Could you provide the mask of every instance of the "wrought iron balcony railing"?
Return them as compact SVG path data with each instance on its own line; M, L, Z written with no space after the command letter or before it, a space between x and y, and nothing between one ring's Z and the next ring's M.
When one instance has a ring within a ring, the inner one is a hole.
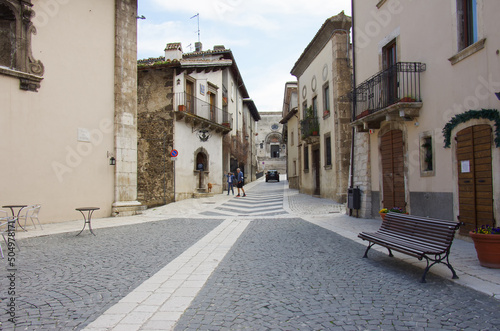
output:
M184 92L175 94L175 99L174 106L175 111L184 112L200 117L220 125L222 125L232 129L232 114L217 107L203 100L194 97L194 96Z
M352 100L356 100L354 120L357 120L366 116L377 112L397 103L404 102L422 102L420 90L420 73L426 70L426 64L415 62L399 62L389 68L378 73L362 83L350 94Z
M319 122L317 117L310 117L312 118L307 118L303 120L302 119L300 123L301 127L302 139L305 139L312 136L319 136Z

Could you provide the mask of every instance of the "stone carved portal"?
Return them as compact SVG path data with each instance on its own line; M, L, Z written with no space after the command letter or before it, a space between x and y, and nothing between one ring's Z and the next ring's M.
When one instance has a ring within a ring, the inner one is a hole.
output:
M20 90L36 91L40 86L40 82L44 73L44 67L40 60L35 60L32 54L31 41L31 36L36 34L36 29L31 20L35 14L32 8L31 0L0 0L0 66L6 67L0 71L0 74L2 74L16 77L20 79Z

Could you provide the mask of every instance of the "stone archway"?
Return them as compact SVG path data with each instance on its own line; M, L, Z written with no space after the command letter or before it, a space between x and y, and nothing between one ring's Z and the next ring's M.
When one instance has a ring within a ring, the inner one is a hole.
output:
M207 192L207 187L206 183L209 172L209 155L206 149L200 147L195 151L193 156L194 164L194 176L198 176L196 191L200 192Z

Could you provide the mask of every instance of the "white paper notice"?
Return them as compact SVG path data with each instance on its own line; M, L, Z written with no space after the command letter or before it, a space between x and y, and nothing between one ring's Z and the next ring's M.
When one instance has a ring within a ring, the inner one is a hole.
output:
M464 160L466 161L461 161L461 173L469 173L470 171L470 161L468 160Z

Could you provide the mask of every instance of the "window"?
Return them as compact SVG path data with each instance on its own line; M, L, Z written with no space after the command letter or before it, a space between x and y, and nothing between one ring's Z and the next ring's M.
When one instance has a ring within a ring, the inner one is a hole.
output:
M330 114L330 105L329 86L327 82L323 87L323 117L329 116Z
M383 97L386 104L390 105L397 101L398 95L398 86L397 69L395 66L397 62L397 52L396 41L395 39L383 47L382 51L383 59L383 68L385 71L383 89L386 91L383 91Z
M315 117L317 117L318 112L317 101L317 97L315 97L312 99L312 103L313 115Z
M307 101L304 101L302 105L303 114L303 118L304 120L307 116Z
M477 0L457 0L457 10L458 28L459 38L458 43L459 51L473 44L478 41L477 16Z
M294 146L294 133L292 130L291 133L290 138L291 142L290 140L291 146Z
M430 176L434 176L435 162L433 147L433 140L431 135L429 132L425 132L420 135L420 172L422 177Z
M296 162L294 159L293 164L293 174L295 177L297 173L296 170Z
M44 72L44 67L42 63L34 59L31 52L31 35L37 33L31 19L35 14L32 8L31 0L0 0L0 74L5 75L12 76L20 79L20 89L24 90L35 91L40 87L40 83Z
M325 136L325 167L331 167L332 163L331 143L331 138L328 134L328 136Z
M309 169L309 164L308 149L308 145L305 145L304 148L304 170L306 173Z

